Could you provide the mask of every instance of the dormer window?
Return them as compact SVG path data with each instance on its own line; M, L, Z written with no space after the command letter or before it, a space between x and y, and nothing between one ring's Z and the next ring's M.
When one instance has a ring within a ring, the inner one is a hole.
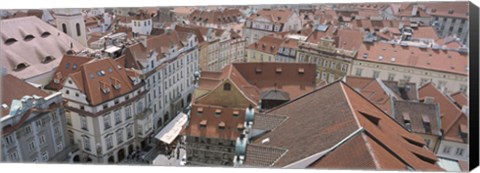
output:
M16 42L17 40L14 38L10 38L8 39L4 42L6 45L10 45Z
M42 38L45 38L51 35L50 32L46 31L47 32L43 32L41 35Z
M239 111L233 111L233 116L235 117L239 117Z
M100 81L100 87L101 91L105 94L108 94L110 92L110 88L107 83Z
M198 115L202 115L203 111L203 109L204 108L201 107L197 108L197 113Z
M226 123L222 121L222 123L221 121L218 125L218 128L222 130L225 129L226 124L224 124Z
M224 91L230 91L231 89L231 84L227 83L225 83L223 87L224 89Z
M220 116L222 112L222 110L220 109L216 109L215 111L215 115L218 116Z
M59 84L62 77L62 74L59 72L58 71L55 75L54 82L55 84Z
M115 89L118 90L121 88L121 84L119 80L115 78L111 78L112 80L112 84Z
M298 71L299 74L304 74L304 68L299 68Z
M35 38L33 35L30 34L24 37L24 41L29 41Z
M16 71L20 71L28 67L29 66L25 63L21 63L17 65L14 70Z
M255 72L258 74L262 73L262 69L260 68L256 68Z
M55 59L51 56L46 56L42 61L42 63L48 63L54 60Z
M243 131L244 129L244 127L242 123L238 123L237 126L237 130L239 131Z
M202 120L200 123L200 128L206 128L207 124L207 120Z
M282 73L282 68L278 67L276 69L276 73Z

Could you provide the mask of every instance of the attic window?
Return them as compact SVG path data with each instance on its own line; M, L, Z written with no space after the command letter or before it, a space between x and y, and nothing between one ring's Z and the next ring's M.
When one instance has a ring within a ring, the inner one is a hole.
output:
M112 84L115 89L118 90L121 88L121 85L119 80L115 78L111 78L112 80Z
M238 123L237 126L237 130L240 131L244 130L244 127L242 123Z
M278 67L276 69L276 73L281 73L282 72L282 68Z
M299 74L304 74L304 68L299 68L298 71Z
M201 115L203 113L203 109L204 108L200 107L198 108L197 109L197 114Z
M109 88L108 84L107 84L104 82L100 81L100 88L101 90L104 94L108 94L110 92L110 88Z
M14 38L10 38L8 39L4 42L6 45L10 45L16 42L17 40Z
M207 124L207 120L202 120L200 123L200 127L202 128L206 128Z
M219 123L218 126L219 129L225 129L225 121L224 123L223 121Z
M260 68L256 68L255 72L258 74L262 73L262 69Z
M371 122L376 125L378 125L380 120L380 118L372 115L361 112L360 113Z
M413 153L413 154L423 161L427 162L431 164L435 164L436 162L436 160L428 158L428 157L415 153Z
M24 37L24 41L29 41L35 38L33 35L30 34Z
M77 64L73 64L72 67L73 70L76 70L77 66Z
M222 111L221 109L216 109L215 111L215 115L218 116L220 116Z
M48 63L54 60L55 59L51 56L46 56L42 61L42 63Z
M19 71L24 69L28 67L29 66L25 63L21 63L19 64L15 67L15 71Z
M233 116L235 117L239 117L239 111L233 111Z
M402 136L407 142L411 144L419 147L423 147L423 143L419 142L416 141L407 137L404 137Z
M231 84L227 83L225 83L223 87L224 89L224 91L230 91L231 89Z
M50 32L46 31L47 32L43 32L41 35L42 38L45 38L51 35Z

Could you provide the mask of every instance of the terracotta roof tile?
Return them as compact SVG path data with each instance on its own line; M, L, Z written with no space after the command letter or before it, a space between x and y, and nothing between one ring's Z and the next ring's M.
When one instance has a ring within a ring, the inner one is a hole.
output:
M47 89L58 91L63 88L64 81L67 79L70 74L79 71L81 66L86 63L94 59L90 57L79 56L69 55L64 55L58 67L54 73L54 75L52 79L45 87Z
M462 108L464 106L469 106L469 101L468 96L467 96L462 92L457 92L455 93L454 93L450 95L451 97L455 102L459 108Z
M424 5L433 11L429 15L436 16L440 16L451 17L468 19L469 15L468 16L469 7L469 3L467 2L429 2Z
M463 75L467 75L469 71L465 70L468 65L468 55L460 53L456 51L440 50L435 50L431 48L427 48L423 49L418 47L406 46L383 43L376 43L372 45L368 44L362 44L357 54L357 59L363 61L367 61L387 64L394 65L412 67L437 71L452 73ZM364 55L368 55L366 59Z
M228 24L232 23L236 23L239 18L244 15L240 12L240 10L239 9L231 8L226 8L228 9L220 10L219 9L213 10L206 10L208 11L197 9L195 10L189 14L189 20L192 22L198 22L211 24L218 25Z
M33 86L14 76L10 74L8 74L0 77L1 79L1 91L2 91L1 95L2 106L3 104L8 105L8 109L4 109L3 106L2 107L2 113L1 117L8 115L11 107L11 104L14 99L19 100L24 96L29 95L29 96L36 95L41 97L45 97L49 95L49 94Z
M313 91L278 107L266 112L266 114L275 114L288 116L287 120L271 132L253 141L255 145L270 146L289 150L274 163L273 167L282 167L321 152L327 151L327 157L320 158L316 164L328 163L328 155L347 159L345 161L351 163L348 159L362 158L376 158L371 162L376 162L377 169L387 169L392 170L407 169L406 164L416 170L442 170L435 163L436 157L432 152L422 147L424 143L421 138L409 132L390 117L343 82L338 81ZM341 147L351 142L344 143L330 151L328 149L339 143L341 139L353 140L355 137L345 138L355 131L360 132L354 135L363 135L369 138L356 138L354 142L372 147L368 152L360 152L358 157L346 157L342 152L336 153L337 150L349 150L353 147ZM340 163L332 163L323 165L327 167L334 167ZM360 166L371 166L365 160ZM270 139L267 143L261 144L263 139ZM407 140L415 141L415 145ZM246 158L248 163L248 154Z
M272 36L264 36L256 42L251 44L247 46L247 49L254 50L269 54L274 55L276 55L278 51L282 44L283 40L280 38L279 38Z
M441 131L441 125L440 112L437 112L438 108L436 104L428 104L420 102L406 101L394 100L393 105L394 109L392 115L398 123L402 124L402 125L406 126L404 120L403 114L409 114L409 119L411 126L412 132L416 133L427 134L432 134L440 137ZM431 132L427 132L424 123L429 123Z
M271 22L275 23L279 23L283 24L287 22L289 19L294 13L292 10L288 9L263 9L254 14L253 14L246 19L249 20L254 20L258 18L263 18L268 20Z

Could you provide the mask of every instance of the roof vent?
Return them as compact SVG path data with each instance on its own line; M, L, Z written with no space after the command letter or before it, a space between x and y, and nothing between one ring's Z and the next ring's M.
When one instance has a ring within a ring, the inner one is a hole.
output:
M281 73L282 72L282 68L281 67L277 67L276 69L276 73Z
M298 71L299 74L304 74L304 68L299 68Z
M382 56L380 56L379 55L378 60L382 61L384 57Z

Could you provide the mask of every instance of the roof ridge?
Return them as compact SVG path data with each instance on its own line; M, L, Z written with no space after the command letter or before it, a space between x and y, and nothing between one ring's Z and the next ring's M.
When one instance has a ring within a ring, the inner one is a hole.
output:
M371 156L376 168L377 169L381 169L380 164L378 162L376 155L375 155L371 145L367 139L368 136L364 136L367 134L362 133L362 135L361 136L363 141L364 141L367 148L370 152L367 153Z

